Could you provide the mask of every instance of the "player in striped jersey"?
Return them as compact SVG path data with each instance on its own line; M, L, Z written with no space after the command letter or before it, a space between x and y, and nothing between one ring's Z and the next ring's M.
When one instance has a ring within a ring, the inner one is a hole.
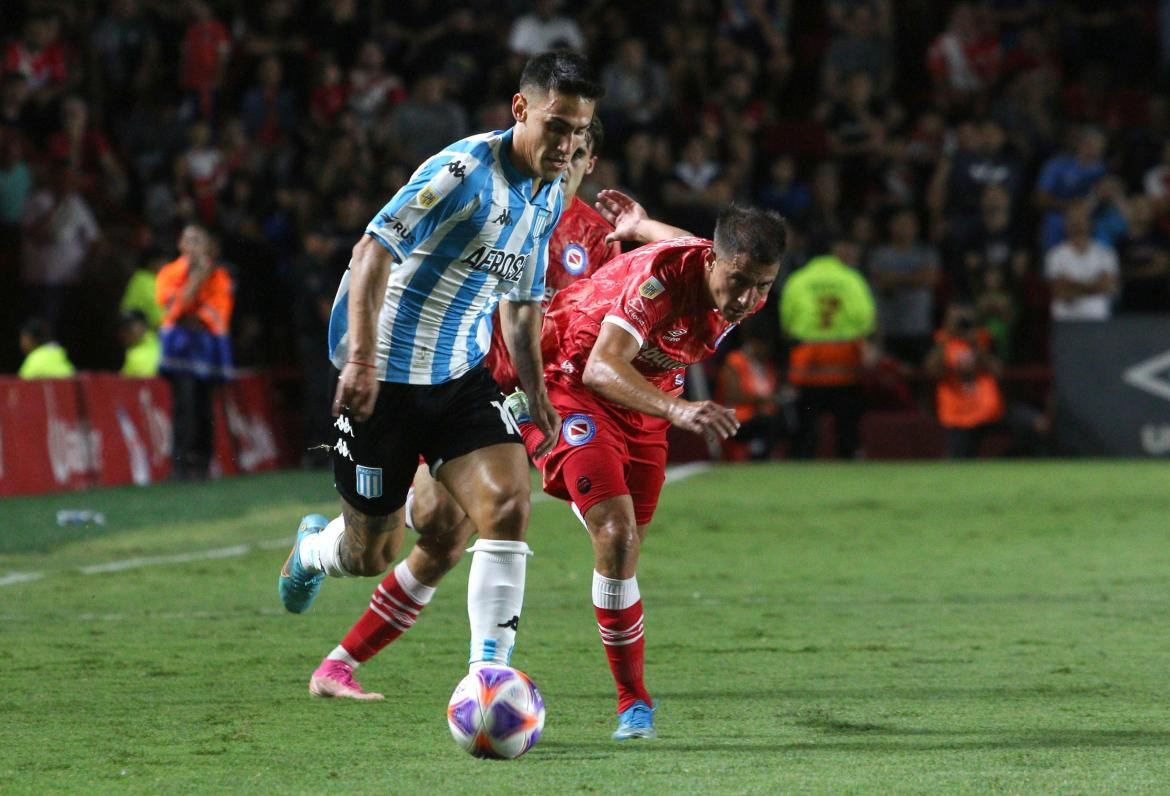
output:
M561 179L586 133L602 90L588 62L578 54L560 51L534 57L525 67L512 106L515 123L510 130L465 138L426 161L368 225L338 290L329 329L330 359L340 372L333 410L338 437L333 450L335 484L342 499L342 514L331 521L317 514L304 517L279 580L280 598L290 612L303 613L314 599L325 576L373 576L382 574L402 543L402 506L420 455L479 530L467 585L472 666L509 662L521 613L528 546L525 541L530 492L527 462L516 423L482 362L490 338L492 313L499 304L509 347L535 420L551 448L559 421L543 383L539 328L549 239L563 209ZM401 628L409 626L434 589L405 577L383 595L383 614ZM335 661L341 675L357 661Z
M356 688L352 667L369 660L413 623L421 606L410 604L403 592L402 582L420 585L429 597L445 574L458 562L475 527L444 487L429 475L429 468L424 464L418 468L406 511L406 521L420 536L410 554L394 568L374 592L368 608L312 675L309 690L318 695L362 699L377 695ZM615 228L576 195L582 179L593 169L603 136L600 120L594 119L581 146L573 153L564 180L564 200L567 209L556 228L549 245L549 263L543 304L547 306L556 292L593 273L620 252L620 244L611 236ZM505 393L515 390L520 379L504 345L501 325L494 327L493 340L484 363Z

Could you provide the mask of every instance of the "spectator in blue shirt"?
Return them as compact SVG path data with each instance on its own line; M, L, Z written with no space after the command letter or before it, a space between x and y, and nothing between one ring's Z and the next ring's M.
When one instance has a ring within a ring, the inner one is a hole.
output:
M1085 127L1077 134L1070 153L1057 154L1046 162L1037 181L1036 190L1036 205L1044 213L1041 226L1041 246L1043 251L1047 251L1065 239L1064 213L1079 202L1089 197L1099 181L1107 172L1103 159L1105 136L1095 128Z

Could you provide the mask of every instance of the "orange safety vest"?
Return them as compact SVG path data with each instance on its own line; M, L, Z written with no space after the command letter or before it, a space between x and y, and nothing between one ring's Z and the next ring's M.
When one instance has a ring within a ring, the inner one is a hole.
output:
M733 369L737 375L740 392L755 397L771 397L776 395L778 386L778 378L775 367L770 363L764 363L764 367L754 367L742 350L734 350L727 355L725 363ZM741 403L734 407L737 419L742 423L748 421L760 411L754 403ZM721 395L725 394L724 384L719 386ZM772 414L770 410L765 414Z
M164 329L173 326L184 315L195 314L213 334L226 335L229 331L234 302L232 282L228 272L223 267L214 267L190 303L184 305L179 301L187 281L188 265L186 256L181 256L159 270L156 282L156 300L166 310L161 325Z
M790 350L788 379L792 384L802 386L844 386L858 384L862 368L862 340L838 341L804 342L796 345Z
M968 341L952 337L940 332L936 338L944 346L943 353L944 376L936 388L936 407L939 421L944 427L957 428L970 428L998 421L1004 415L1004 403L996 378L984 371L979 371L966 380L958 374L974 359L976 352ZM989 336L981 332L978 345L985 350L989 344Z

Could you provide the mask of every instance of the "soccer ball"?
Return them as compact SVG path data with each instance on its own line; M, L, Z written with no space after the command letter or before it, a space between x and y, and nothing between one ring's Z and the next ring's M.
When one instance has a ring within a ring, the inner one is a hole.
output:
M505 666L487 666L473 671L460 681L450 699L447 711L448 725L456 744L475 757L501 759L517 759L534 746L541 734L545 719L545 708L542 696L530 678L521 671Z

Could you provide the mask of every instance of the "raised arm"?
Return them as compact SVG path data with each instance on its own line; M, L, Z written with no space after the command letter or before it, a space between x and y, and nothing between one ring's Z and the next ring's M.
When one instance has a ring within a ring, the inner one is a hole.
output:
M595 208L604 219L615 227L615 231L606 237L606 243L625 241L647 243L690 236L691 232L649 218L644 208L631 197L617 190L606 189L599 192Z

